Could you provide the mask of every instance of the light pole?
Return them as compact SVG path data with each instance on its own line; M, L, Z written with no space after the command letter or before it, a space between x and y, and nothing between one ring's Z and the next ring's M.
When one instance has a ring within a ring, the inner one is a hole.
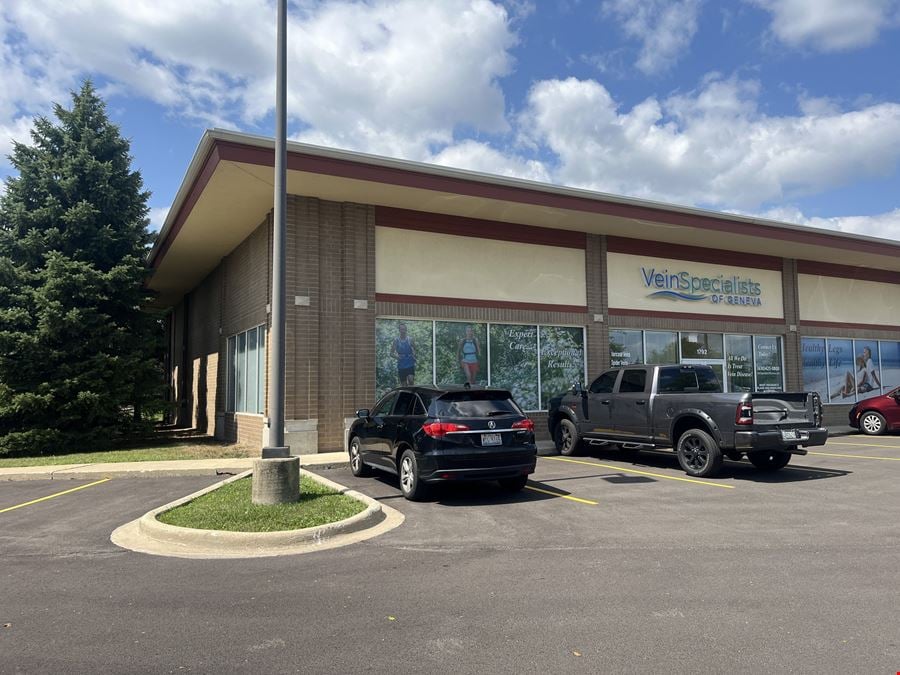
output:
M274 187L272 280L269 387L269 444L262 449L262 458L254 461L252 501L257 504L285 503L299 501L299 457L290 457L290 448L284 445L285 335L285 307L286 285L285 281L286 203L286 84L287 54L286 43L287 21L287 0L277 0L276 108L275 113L275 168Z

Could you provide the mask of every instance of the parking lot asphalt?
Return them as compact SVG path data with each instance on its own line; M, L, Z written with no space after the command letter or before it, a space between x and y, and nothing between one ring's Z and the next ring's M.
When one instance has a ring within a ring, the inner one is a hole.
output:
M747 463L727 462L721 477L690 482L668 452L643 452L629 457L609 450L575 458L543 457L525 492L503 496L492 483L441 486L425 503L406 502L393 477L355 478L344 468L322 474L402 510L407 521L385 536L341 549L290 557L234 561L161 559L118 549L107 540L112 529L158 505L214 482L215 478L114 479L109 481L36 481L0 484L0 672L174 671L367 672L694 672L763 671L814 673L900 672L900 585L896 579L900 549L900 437L841 437L774 474L763 474Z

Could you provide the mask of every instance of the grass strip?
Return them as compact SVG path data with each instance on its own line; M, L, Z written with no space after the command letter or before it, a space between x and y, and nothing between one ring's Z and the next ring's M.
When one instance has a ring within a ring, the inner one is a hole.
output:
M252 486L250 477L229 483L186 504L160 514L157 520L170 525L200 529L246 532L271 532L307 528L342 520L361 512L366 508L365 504L358 500L340 493L305 476L301 476L300 501L291 504L269 505L254 505L251 500Z
M0 468L40 466L68 464L117 463L122 462L238 458L253 456L258 456L258 451L252 456L249 448L237 445L227 445L202 444L198 445L173 445L83 453L29 457L0 458Z

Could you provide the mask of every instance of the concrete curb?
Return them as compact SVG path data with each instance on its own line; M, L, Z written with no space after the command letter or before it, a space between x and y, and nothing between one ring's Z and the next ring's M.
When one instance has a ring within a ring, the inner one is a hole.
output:
M249 470L150 511L139 518L118 528L111 534L110 539L116 545L133 551L157 555L190 558L247 558L297 554L347 545L368 539L388 531L402 524L404 517L400 512L356 491L302 469L301 474L366 504L364 511L344 520L319 526L297 530L259 533L193 529L169 525L156 520L159 514L191 501L218 488L253 474Z

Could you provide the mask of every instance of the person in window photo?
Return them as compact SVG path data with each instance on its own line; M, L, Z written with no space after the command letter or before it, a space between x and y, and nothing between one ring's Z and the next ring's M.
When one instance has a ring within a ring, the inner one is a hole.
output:
M871 347L867 346L863 348L862 357L866 374L866 382L868 386L865 392L876 390L882 387L878 374L878 367L873 363ZM863 389L859 389L859 393L863 393Z
M477 376L479 369L480 347L478 339L474 334L474 330L472 326L467 326L464 338L459 341L458 350L458 358L465 377L468 384L475 384L477 380Z
M397 359L397 363L398 381L399 385L414 385L416 362L416 352L412 337L407 334L407 327L405 323L398 324L398 337L393 340L391 350L391 356Z

